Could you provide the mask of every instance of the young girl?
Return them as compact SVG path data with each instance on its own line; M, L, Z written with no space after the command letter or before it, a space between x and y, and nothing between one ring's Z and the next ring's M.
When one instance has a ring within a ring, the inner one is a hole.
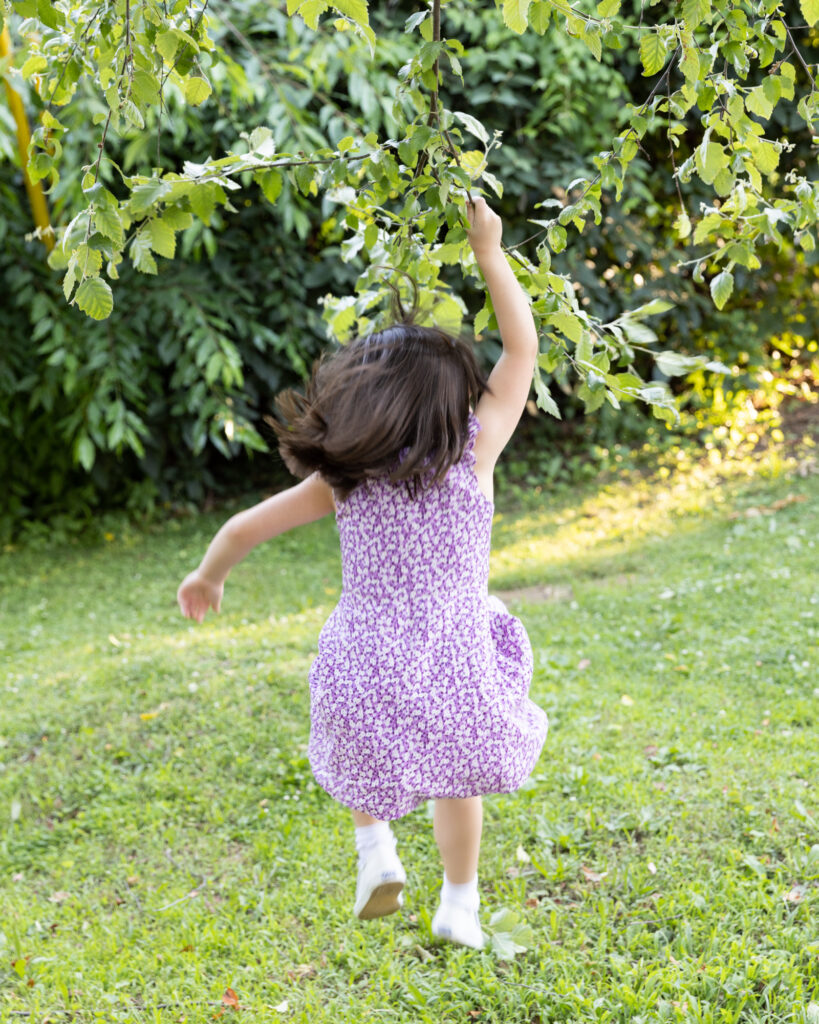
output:
M533 658L525 628L487 593L494 465L517 425L529 393L539 343L528 303L501 251L501 220L478 198L470 205L468 238L490 292L503 343L503 353L486 382L468 345L440 331L403 322L354 342L319 363L303 397L289 391L277 402L287 425L278 429L282 457L296 475L306 477L300 484L232 517L217 533L201 563L180 585L178 599L183 615L201 622L209 607L218 612L228 571L259 543L335 511L342 551L342 597L322 630L310 674L311 714L309 758L317 783L353 812L359 865L354 914L365 920L398 911L406 879L389 822L434 799L434 834L445 868L440 903L432 923L433 934L473 948L482 948L477 871L482 824L481 794L515 791L532 772L547 734L547 715L527 699Z

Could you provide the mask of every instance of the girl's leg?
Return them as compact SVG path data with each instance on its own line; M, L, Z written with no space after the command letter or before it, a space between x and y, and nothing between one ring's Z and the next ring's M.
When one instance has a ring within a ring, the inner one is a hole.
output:
M406 880L406 875L396 852L395 838L388 821L380 820L364 812L351 809L354 826L359 865L354 913L360 918L367 919L384 916L398 910L403 902L402 890Z
M354 825L356 828L375 824L379 824L379 820L364 812L356 810L351 810Z
M476 949L483 949L484 941L478 915L480 901L477 872L482 826L482 802L480 796L461 799L444 799L435 801L434 818L434 834L444 865L444 874L440 904L432 922L432 934Z
M482 801L480 796L460 799L440 799L435 801L434 814L434 836L442 858L446 879L454 885L469 883L476 879L482 828Z

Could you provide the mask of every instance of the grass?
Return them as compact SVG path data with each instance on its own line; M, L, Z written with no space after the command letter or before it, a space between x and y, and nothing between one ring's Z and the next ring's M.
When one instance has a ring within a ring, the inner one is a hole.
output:
M222 516L172 522L146 533L126 532L94 547L11 551L0 558L0 651L0 1020L155 1022L255 1021L584 1022L818 1022L819 1018L819 749L815 738L819 704L819 476L799 477L769 458L764 475L720 474L706 463L647 482L636 479L503 505L494 525L492 586L525 621L536 652L532 696L550 714L551 733L534 776L518 794L488 797L481 869L483 921L493 943L482 953L434 943L428 928L441 873L425 808L396 825L409 880L405 912L371 924L353 921L354 857L348 815L313 783L306 757L309 704L306 677L319 630L339 594L340 567L333 523L328 520L272 542L233 571L221 615L196 628L178 616L173 595L179 579L197 560ZM540 600L545 582L559 600Z

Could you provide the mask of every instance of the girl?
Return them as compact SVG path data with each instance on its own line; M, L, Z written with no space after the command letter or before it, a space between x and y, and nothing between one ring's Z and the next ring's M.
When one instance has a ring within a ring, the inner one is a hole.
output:
M482 824L481 794L516 790L532 772L547 734L547 715L527 699L533 656L523 624L487 593L494 466L525 408L539 343L528 303L501 251L502 221L478 198L468 207L468 239L487 284L502 337L503 352L486 382L468 345L436 329L403 322L352 343L318 363L304 397L288 391L277 402L287 424L278 428L282 458L304 482L232 517L217 533L199 567L182 582L177 595L182 614L201 622L209 607L218 612L228 571L261 542L335 511L342 551L343 583L340 600L323 628L310 674L311 706L309 761L318 783L353 812L359 865L354 913L363 920L390 914L402 906L405 877L389 822L434 799L434 834L445 868L439 906L432 922L433 934L473 948L482 948L477 871Z

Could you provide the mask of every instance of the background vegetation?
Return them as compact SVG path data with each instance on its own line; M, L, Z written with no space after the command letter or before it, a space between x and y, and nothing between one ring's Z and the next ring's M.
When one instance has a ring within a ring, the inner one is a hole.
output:
M341 207L326 196L304 195L287 176L272 208L248 173L232 211L216 206L181 232L174 261L159 259L155 277L120 264L116 306L109 320L95 322L65 303L58 275L44 264L41 243L25 236L32 229L8 113L0 104L0 118L7 131L0 143L0 273L6 297L0 371L0 475L6 482L0 510L0 536L63 536L96 521L102 509L125 506L135 513L192 502L254 482L274 485L282 470L263 450L271 435L265 421L275 391L301 379L328 337L321 304L325 294L348 294L367 264L366 249L353 256ZM715 311L708 285L691 275L691 241L674 228L681 207L673 172L679 165L662 130L643 135L620 199L603 192L601 224L589 223L551 263L579 286L582 306L604 319L659 298L675 303L674 310L653 324L661 348L687 357L702 354L733 369L729 377L702 369L671 382L687 416L682 425L688 432L721 427L763 434L766 410L788 390L812 389L816 366L816 252L789 241L761 252L762 270L734 267L735 290L728 306ZM271 125L279 152L310 152L366 130L390 135L401 70L417 51L418 41L403 25L416 7L403 3L380 5L370 13L378 41L373 62L362 39L328 26L317 33L268 3L244 0L209 10L218 59L207 70L214 91L205 105L189 106L181 91L168 88L163 108L146 107L143 124L107 134L99 179L117 193L119 176L151 164L168 170L218 157L258 125ZM505 190L491 201L504 217L507 243L518 244L532 233L532 208L547 199L567 204L566 183L590 172L590 160L615 139L653 87L637 45L604 50L598 62L584 39L571 37L554 23L544 36L507 29L498 10L450 3L444 9L445 32L464 44L465 85L447 72L440 91L446 108L471 112L491 132L502 131L503 146L491 152L491 168ZM558 368L550 391L564 422L531 424L520 457L531 467L549 465L552 479L571 476L574 454L663 439L642 404L587 411L602 400ZM94 157L107 104L82 77L72 104L62 109L60 176L49 195L55 222L64 224L83 204L83 169ZM804 170L814 166L813 146L803 118L784 100L772 109L765 133L791 140L790 167ZM477 282L464 283L458 266L442 265L441 277L474 316L484 303ZM815 57L816 30L806 28L799 4L784 4L783 16L797 26L800 50ZM634 369L659 385L667 380L663 367L636 346ZM695 175L684 185L692 218L713 192ZM699 142L701 110L696 106L687 113L682 143L690 149ZM649 16L637 0L627 0L619 14L626 25ZM489 362L497 352L491 329L478 349ZM32 87L25 95L33 118L43 101ZM796 62L797 83L802 92L810 83ZM749 86L773 71L750 70ZM769 176L773 191L783 184L782 171Z

